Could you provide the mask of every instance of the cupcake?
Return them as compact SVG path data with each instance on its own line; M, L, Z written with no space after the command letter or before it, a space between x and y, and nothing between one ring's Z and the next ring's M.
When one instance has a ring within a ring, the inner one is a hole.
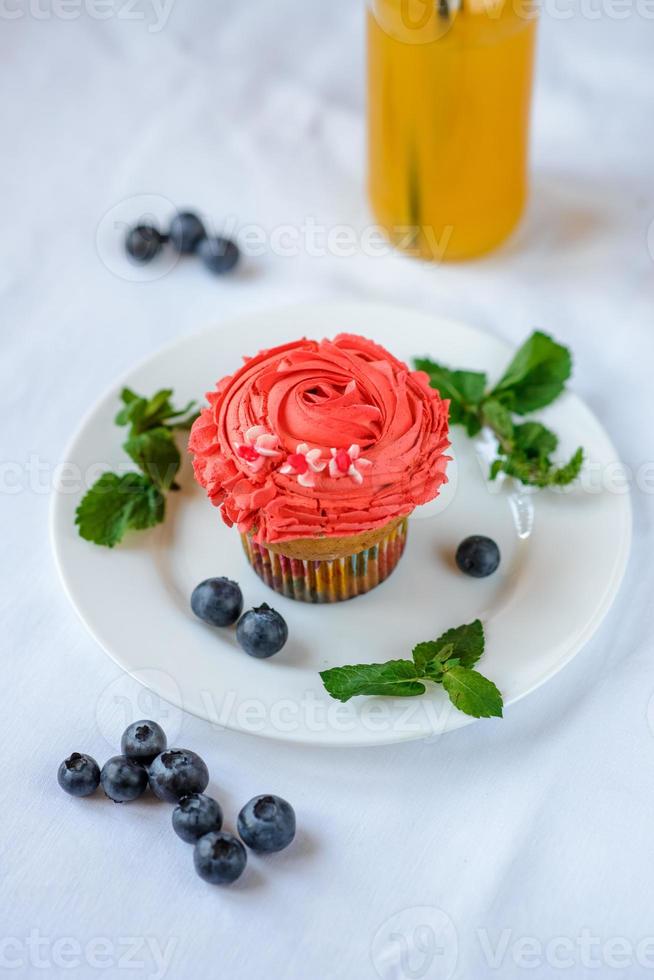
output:
M378 344L359 336L342 333L333 340L301 340L258 353L234 374L222 379L207 397L209 407L203 410L192 428L189 445L196 477L228 525L238 528L248 560L260 577L274 590L289 597L310 602L334 602L363 594L387 578L400 560L406 543L407 519L415 507L435 498L446 480L449 404L430 386L426 373L413 371Z

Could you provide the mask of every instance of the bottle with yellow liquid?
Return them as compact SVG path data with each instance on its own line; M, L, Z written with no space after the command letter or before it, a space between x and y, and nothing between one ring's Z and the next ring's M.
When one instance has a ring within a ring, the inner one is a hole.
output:
M374 215L396 247L430 260L458 260L474 257L495 248L512 232L520 218L526 201L529 123L536 27L535 13L528 0L456 0L457 6L450 0L368 0L369 192Z

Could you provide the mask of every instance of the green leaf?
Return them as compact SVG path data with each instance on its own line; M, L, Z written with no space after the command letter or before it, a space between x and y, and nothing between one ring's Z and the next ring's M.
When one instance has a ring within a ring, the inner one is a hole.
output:
M173 411L170 401L173 391L172 389L164 389L159 391L148 400L146 409L142 421L150 427L157 427L165 417Z
M548 456L530 456L521 451L515 451L508 455L495 461L491 468L491 479L495 478L499 473L503 472L527 485L543 488L550 486L564 486L569 484L577 478L583 465L584 455L583 451L580 447L571 458L568 463L558 469Z
M484 651L485 639L483 626L481 620L477 619L471 623L447 631L439 640L446 644L452 643L454 650L454 657L458 658L463 666L472 667L481 657Z
M502 696L495 684L477 671L461 666L455 666L445 672L442 683L455 707L467 714L477 718L488 717L502 717L503 705Z
M483 398L487 380L486 373L457 370L450 373L451 382L455 388L460 394L460 398L463 403L469 406L479 404Z
M119 426L133 425L137 425L147 409L147 400L139 396L130 389L126 388L121 392L121 399L125 406L119 411L115 418L115 424Z
M522 452L529 458L547 458L555 451L558 445L558 436L540 423L531 421L515 427L514 432L514 440L516 449Z
M164 519L165 502L163 496L151 482L139 474L129 473L122 476L112 473L105 473L85 495L76 511L76 523L83 538L97 544L112 547L121 541L128 529L146 529L159 523Z
M125 442L123 447L127 453L143 472L159 489L168 490L173 484L181 463L181 457L174 440L171 430L163 427L158 427L132 436Z
M425 371L429 376L431 386L439 391L442 397L450 399L450 420L452 424L463 424L471 437L480 431L481 426L476 409L484 397L487 379L486 373L460 370L451 370L427 358L415 358L415 369Z
M480 659L484 650L484 631L481 621L477 619L472 623L448 630L441 637L436 640L418 644L414 649L412 654L417 668L421 671L425 671L429 666L437 663L442 664L456 657L463 666L471 667Z
M137 400L142 400L134 391L126 387L127 388L122 389L120 397L123 402L126 406Z
M189 429L198 415L195 401L191 401L181 410L175 409L170 400L173 394L172 389L165 389L156 393L148 402L140 427L149 429L164 425L172 429Z
M482 408L482 416L484 424L492 429L501 443L507 443L512 441L514 436L514 427L510 412L501 402L496 399L491 398L484 401Z
M164 420L167 426L172 429L185 430L189 430L200 414L197 410L195 401L190 401L184 409L172 412L166 415Z
M558 439L556 435L539 422L528 422L514 427L511 439L500 439L500 451L503 457L493 463L490 473L490 479L494 479L500 472L504 472L526 484L543 487L549 485L555 471L550 455L558 446Z
M518 351L503 377L491 393L503 402L512 411L522 415L544 407L556 399L561 393L571 373L572 363L569 350L544 333L536 331Z
M413 659L418 670L422 673L424 673L428 665L437 663L441 665L447 660L454 655L454 645L451 643L444 643L439 640L422 642L415 646L412 652Z
M183 409L179 410L174 407L170 400L173 394L173 389L163 389L157 392L149 399L140 396L127 387L120 393L124 406L115 417L116 424L121 426L130 425L132 430L131 435L138 435L155 428L166 427L172 429L189 429L197 416L194 400L190 402Z
M573 482L579 476L584 460L584 450L580 447L573 455L568 463L554 472L551 481L552 485L561 486L567 485Z
M457 402L469 405L479 404L483 397L487 379L484 373L460 370L452 370L427 358L416 358L414 362L417 370L423 371L429 375L431 386L439 390L442 397L451 399Z
M416 696L425 693L425 685L419 681L420 675L414 662L405 660L396 660L381 664L365 664L332 668L321 672L320 676L327 691L334 698L345 703L352 697L362 695L384 695L398 697Z

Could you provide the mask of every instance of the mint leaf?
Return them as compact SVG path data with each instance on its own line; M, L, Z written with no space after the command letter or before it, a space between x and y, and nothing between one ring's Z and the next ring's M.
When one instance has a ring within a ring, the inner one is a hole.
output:
M141 398L134 391L128 388L122 389L120 397L126 406L137 400Z
M115 418L115 425L122 426L130 425L134 426L138 425L146 410L148 403L146 399L139 396L130 389L126 388L121 392L121 399L125 406L118 412Z
M579 476L584 460L584 452L580 446L575 452L568 463L554 472L551 476L551 485L562 486L570 484Z
M503 702L501 694L493 682L474 670L461 666L455 666L445 671L442 682L445 689L455 707L467 714L477 718L486 717L502 717L503 709Z
M413 649L411 655L418 670L422 672L430 661L437 659L439 654L443 651L443 644L436 640L428 640L424 643L418 643ZM445 655L446 660L452 651L448 649Z
M139 492L135 494L129 517L129 530L145 530L153 527L163 522L165 515L165 497L151 484L147 480L143 480Z
M83 538L97 544L112 547L121 541L128 529L145 529L160 523L164 517L165 501L160 492L144 477L135 473L128 473L121 477L113 473L105 473L88 491L77 508L75 521Z
M491 468L490 478L494 479L501 471L525 484L543 488L550 486L564 486L570 484L579 476L584 460L584 452L580 447L563 467L557 468L548 456L530 455L522 451L516 450L509 455L494 462Z
M446 660L453 654L453 646L450 644L443 644L438 640L421 642L415 646L412 652L413 659L418 670L423 674L428 664L438 661L442 664Z
M173 484L181 463L181 457L174 440L171 430L163 427L158 427L132 436L125 442L123 447L127 453L143 472L158 488L164 491L170 489Z
M174 408L170 400L173 393L172 389L163 389L157 392L149 399L140 396L127 387L120 393L124 406L117 415L115 420L117 425L123 426L128 425L132 428L132 435L141 434L152 429L161 427L165 425L170 428L189 428L197 416L195 409L195 402L191 401L185 408L178 410Z
M484 631L482 622L478 619L469 624L448 630L441 638L439 642L452 645L454 649L453 656L457 658L464 667L472 667L481 657L484 651L485 642Z
M510 412L501 402L496 399L492 398L487 400L483 403L482 410L482 418L484 424L492 429L500 442L501 446L510 446L514 437L514 427Z
M422 671L435 662L442 664L456 657L463 666L471 667L480 659L484 650L484 632L482 622L477 619L472 623L448 630L436 640L420 643L413 650L412 655L417 668Z
M159 391L148 400L146 410L144 416L144 420L154 425L158 425L172 409L170 398L173 393L172 389L164 389Z
M142 422L149 428L165 425L171 428L189 428L195 420L199 414L195 409L197 404L192 400L181 410L175 409L169 399L173 393L171 389L165 389L155 394L148 402L144 417Z
M484 424L491 428L498 439L500 458L494 461L490 470L490 479L494 480L501 471L527 485L542 487L571 483L578 476L583 460L583 450L578 450L568 464L558 469L550 456L558 447L558 436L542 424L531 421L518 425L513 424L509 410L496 398L489 398L482 404L482 416Z
M164 421L169 429L189 430L199 415L199 411L197 410L195 401L191 401L181 410L172 412L166 415Z
M384 695L398 697L416 696L425 693L425 685L419 681L420 674L413 662L405 660L396 660L381 664L365 664L332 668L319 673L327 692L334 698L342 702L347 702L350 698L360 695Z
M429 376L431 386L439 391L441 397L450 399L450 422L464 425L471 436L476 434L482 429L476 408L483 399L487 381L487 375L480 372L451 370L426 358L418 358L414 361L416 369L426 372Z
M561 394L572 370L572 362L569 350L556 342L543 332L536 331L518 351L504 375L491 394L499 399L512 411L521 415L544 407L552 402Z
M485 373L458 370L449 372L450 385L456 392L459 400L461 400L467 407L479 404L483 397L485 390L487 378Z
M556 449L558 445L558 436L540 423L530 421L515 427L514 432L515 447L529 458L548 458Z

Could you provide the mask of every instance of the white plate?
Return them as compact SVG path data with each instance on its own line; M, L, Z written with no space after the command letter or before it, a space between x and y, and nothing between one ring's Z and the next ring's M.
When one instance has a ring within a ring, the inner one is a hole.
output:
M472 720L453 709L440 688L414 699L357 698L342 706L327 696L317 672L329 666L409 657L414 643L436 637L446 629L481 617L486 627L487 651L479 668L497 683L508 706L539 686L565 666L597 630L619 587L630 551L631 515L628 495L606 486L619 464L615 450L596 418L576 396L567 394L540 416L562 436L561 457L583 444L588 460L581 486L568 493L517 494L512 486L490 487L485 480L488 465L479 458L493 448L453 430L454 459L450 483L439 500L412 517L406 554L389 580L370 593L347 603L314 607L283 598L268 590L246 563L237 531L228 529L193 480L188 462L182 473L183 492L171 496L166 524L149 532L133 534L112 552L79 539L73 521L80 494L57 489L51 515L52 541L61 578L75 608L94 638L121 667L177 706L228 728L304 743L357 746L426 737L463 726ZM149 395L159 387L174 387L176 403L203 396L219 378L240 366L242 356L305 335L318 338L346 331L370 336L404 359L428 353L448 365L487 370L497 379L512 354L502 342L467 326L403 309L364 304L295 307L247 316L175 343L138 366L98 402L75 435L66 456L91 483L104 468L128 468L121 446L123 432L112 423L123 383ZM194 619L189 607L189 594L198 582L213 575L226 575L241 582L247 608L268 600L287 618L291 638L279 656L267 661L253 660L238 649L233 630L214 630ZM485 581L464 577L452 563L457 544L471 533L485 533L499 542L503 558L499 572Z

